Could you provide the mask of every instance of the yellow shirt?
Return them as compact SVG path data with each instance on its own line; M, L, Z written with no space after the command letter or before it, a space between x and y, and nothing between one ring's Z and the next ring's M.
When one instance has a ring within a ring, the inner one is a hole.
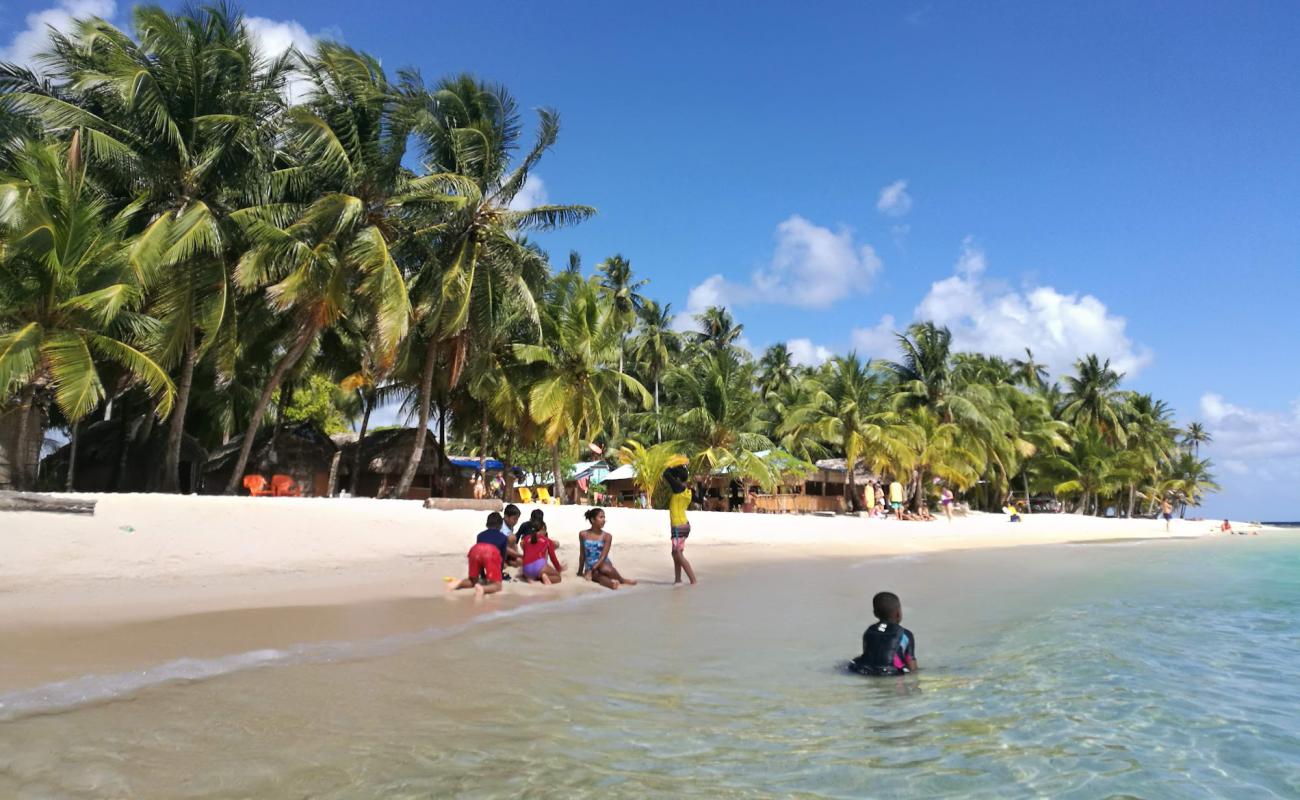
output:
M874 487L868 484L865 488L864 495L866 509L873 509L875 505L875 494Z
M903 500L903 488L900 482L895 481L890 484L889 493L891 503L901 503Z
M686 512L692 498L691 490L687 489L679 493L671 495L669 504L670 518L670 525L673 527L679 527L687 524L687 517Z

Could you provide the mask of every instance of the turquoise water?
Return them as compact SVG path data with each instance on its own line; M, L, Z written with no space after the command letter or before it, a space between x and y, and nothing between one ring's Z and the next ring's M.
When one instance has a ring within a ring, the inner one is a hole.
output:
M709 575L696 590L651 586L516 615L504 614L467 635L431 637L385 655L265 666L198 682L175 682L135 691L124 698L0 722L0 797L21 797L680 797L1295 798L1300 789L1300 538L1281 535L1212 541L1056 547L857 562L827 562L755 568L730 576ZM901 593L923 671L904 679L864 679L839 670L857 647L871 593L884 587Z

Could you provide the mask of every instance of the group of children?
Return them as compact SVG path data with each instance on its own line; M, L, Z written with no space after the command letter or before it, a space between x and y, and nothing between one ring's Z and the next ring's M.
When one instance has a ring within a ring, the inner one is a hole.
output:
M458 582L448 582L448 590L473 589L478 597L501 591L508 566L520 566L518 581L538 581L549 586L560 582L566 566L559 561L556 544L549 538L543 509L532 510L529 520L515 530L522 513L516 505L508 504L503 513L489 513L485 528L467 554L468 577ZM901 625L902 615L901 600L892 592L879 592L873 599L873 611L878 620L863 633L863 653L848 664L851 671L870 676L901 675L916 671L915 636ZM636 585L637 581L621 574L610 559L612 536L605 528L606 516L603 508L591 508L584 515L589 527L579 533L580 559L578 575L615 591L623 585ZM686 513L692 498L685 458L679 456L670 461L663 476L670 489L669 507L670 543L676 583L681 584L683 573L693 586L698 580L684 552L691 529Z
M511 577L505 571L505 567L516 566L522 568L517 578L523 582L538 581L548 585L559 583L566 568L558 559L557 546L549 536L542 508L532 510L529 521L515 529L522 513L515 504L508 504L503 513L493 512L488 515L485 528L467 554L468 577L458 582L448 578L447 590L473 589L478 596L497 593ZM637 581L621 575L610 558L612 535L604 529L606 520L603 508L593 508L584 513L589 527L579 533L580 561L577 575L614 590L626 585L636 585ZM685 555L685 545L691 529L686 513L692 497L688 484L687 458L675 455L669 462L663 476L671 492L669 501L670 545L676 583L681 584L683 573L692 585L698 583L695 574Z

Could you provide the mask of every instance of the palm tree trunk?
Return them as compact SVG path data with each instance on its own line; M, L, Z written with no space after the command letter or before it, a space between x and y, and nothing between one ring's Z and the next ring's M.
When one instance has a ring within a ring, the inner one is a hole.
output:
M1027 469L1022 470L1022 481L1026 497L1026 514L1032 513L1032 500L1030 496L1028 478L1027 473Z
M28 482L35 473L34 469L29 470L27 440L30 423L30 417L34 404L35 388L30 384L24 388L20 405L14 449L11 458L11 470L13 474L13 482L17 489L23 490L35 488L33 484Z
M659 377L657 372L654 381L654 394L655 410L656 432L656 443L662 443L662 434L660 418L660 404Z
M177 389L176 399L170 420L159 491L166 493L177 493L179 489L179 467L187 408L191 393L197 358L197 350L192 331L182 361L181 374Z
M67 470L65 490L69 492L74 491L75 483L75 471L76 467L80 424L80 419L72 424L69 439L69 461Z
M848 501L848 506L850 512L859 511L859 506L857 498L854 474L856 462L849 462L846 458L846 480L845 489Z
M564 503L564 484L561 469L559 447L558 442L551 445L551 449L553 472L554 496L559 503Z
M373 407L373 398L363 393L362 398L364 410L356 447L353 456L350 471L349 494L353 497L357 496L362 464L362 446L367 433L369 421Z
M391 490L388 496L392 498L403 498L409 491L421 462L422 458L432 399L432 382L437 359L437 339L430 341L426 351L420 386L418 424L411 450L405 467L396 486Z
M1130 519L1132 518L1136 504L1136 484L1131 482L1130 487L1128 507L1126 517Z
M295 366L308 349L317 331L314 326L302 332L297 343L280 360L264 387L243 438L240 452L224 491L228 495L234 495L241 485L243 474L248 462L255 439L272 397L289 371Z
M486 466L487 457L486 453L488 441L489 425L488 411L485 404L481 416L480 445L480 475L484 483L484 488L487 489Z

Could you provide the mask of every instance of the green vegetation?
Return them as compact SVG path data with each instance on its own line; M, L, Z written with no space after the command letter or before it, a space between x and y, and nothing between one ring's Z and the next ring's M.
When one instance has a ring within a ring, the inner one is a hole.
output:
M184 433L210 448L231 440L243 443L228 491L234 491L256 435L264 425L310 420L328 433L368 426L374 409L399 401L419 430L395 494L403 494L416 473L428 434L446 451L496 457L537 474L562 473L592 447L642 469L641 489L663 499L657 476L672 453L685 452L697 477L720 471L772 490L823 457L903 481L915 507L934 502L942 482L977 507L997 509L1009 494L1054 494L1081 513L1150 513L1163 495L1193 506L1217 486L1198 448L1211 437L1197 422L1179 431L1166 403L1126 390L1108 362L1089 354L1057 385L1028 349L1022 361L954 351L949 330L924 322L902 331L894 352L843 355L815 368L796 365L783 344L756 358L742 347L742 328L725 308L708 308L685 334L623 255L610 255L584 276L577 253L558 271L527 234L580 223L596 212L584 205L519 206L528 176L559 139L559 114L541 108L529 143L515 100L505 88L459 74L428 85L413 71L389 75L376 57L333 43L271 59L258 51L238 11L216 4L174 14L155 7L136 7L130 32L93 19L51 38L41 77L17 65L0 68L0 426L20 440L115 414L166 428L165 451L151 484L173 492ZM35 486L37 465L20 457L11 478L21 486ZM290 101L289 81L308 88Z

